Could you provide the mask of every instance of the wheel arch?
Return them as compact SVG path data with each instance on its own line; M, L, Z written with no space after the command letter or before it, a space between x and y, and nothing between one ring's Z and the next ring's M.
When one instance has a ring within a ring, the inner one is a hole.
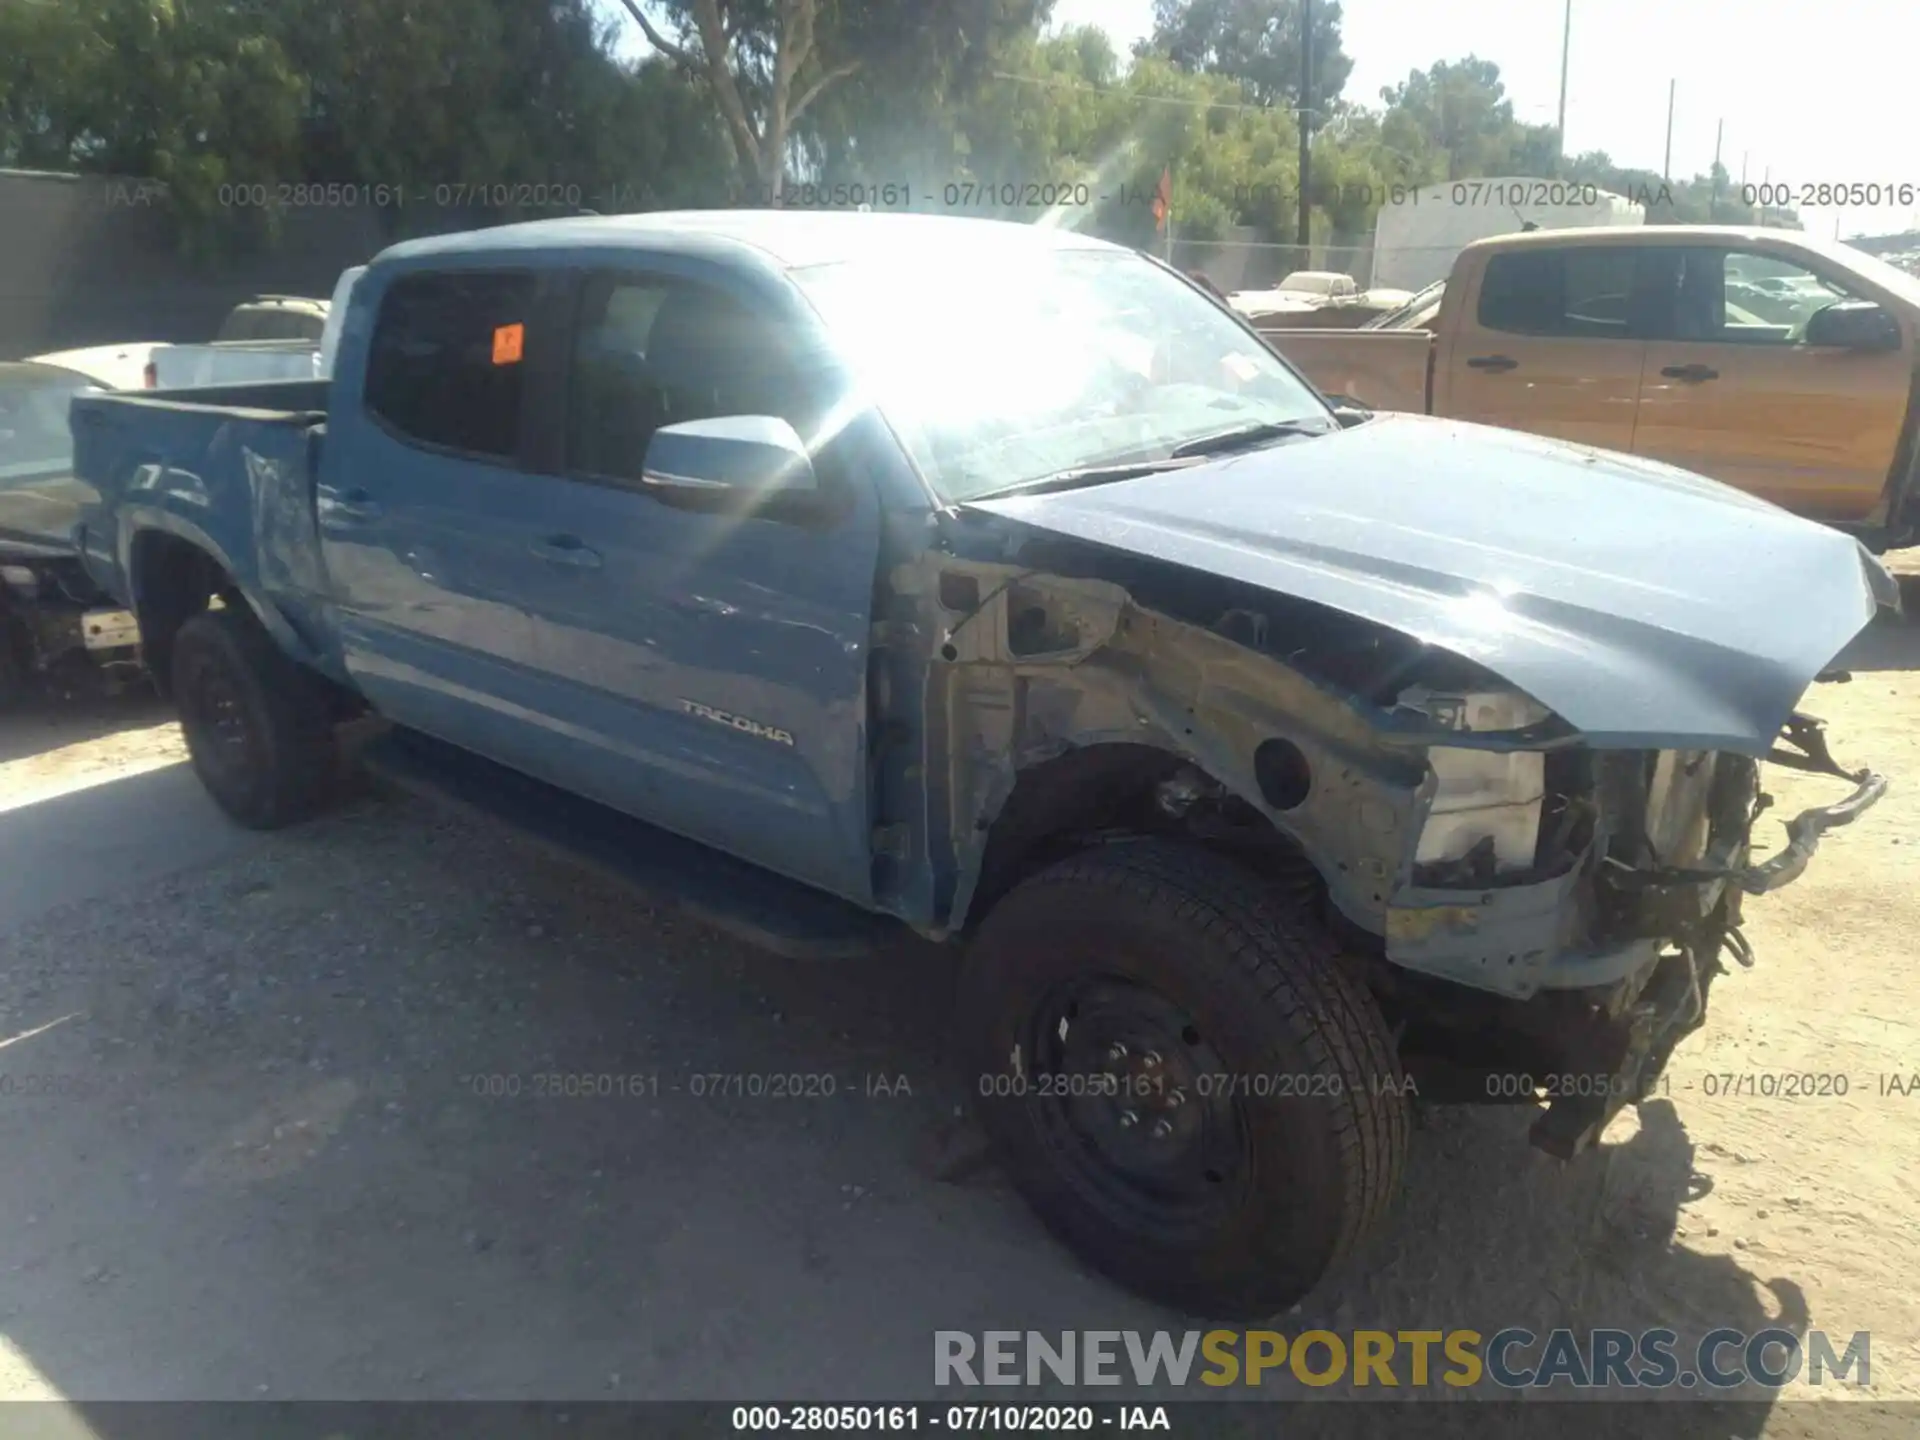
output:
M128 585L147 667L157 690L164 698L172 698L172 657L174 640L183 624L207 609L213 598L239 597L240 592L225 563L211 545L166 528L150 527L137 531L130 540L127 564Z
M266 603L242 582L230 557L209 537L169 516L164 524L146 524L132 532L125 562L128 593L139 629L146 666L160 695L171 699L171 662L173 642L181 626L216 600L227 606L244 606L279 646L297 657L307 658L308 648L275 607Z
M975 930L994 904L1026 878L1114 833L1173 836L1205 849L1227 850L1218 835L1208 835L1158 802L1171 781L1187 792L1230 803L1238 797L1234 789L1181 752L1149 743L1107 741L1075 747L1021 768L961 874L950 929L963 936ZM1252 827L1243 833L1281 860L1287 884L1325 887L1326 879L1312 855L1255 807L1247 806L1241 817Z

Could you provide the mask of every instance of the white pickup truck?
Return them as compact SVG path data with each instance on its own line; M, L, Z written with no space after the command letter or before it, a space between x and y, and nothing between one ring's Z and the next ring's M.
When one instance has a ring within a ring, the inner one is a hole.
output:
M331 302L312 298L267 295L255 297L235 307L222 323L212 342L161 346L152 351L146 370L146 389L192 388L285 379L311 379L317 375L320 344Z

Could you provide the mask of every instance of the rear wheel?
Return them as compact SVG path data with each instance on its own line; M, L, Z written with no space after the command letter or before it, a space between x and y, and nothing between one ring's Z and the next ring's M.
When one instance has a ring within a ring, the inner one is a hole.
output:
M329 698L321 683L285 656L251 613L236 605L207 611L186 622L173 639L172 688L193 766L210 794L229 816L251 829L275 829L306 817L321 808L338 766Z
M1016 1184L1049 1228L1097 1269L1143 1296L1201 1315L1250 1319L1270 1315L1302 1298L1355 1247L1386 1210L1406 1152L1407 1102L1388 1030L1371 996L1343 967L1333 942L1303 910L1250 873L1205 852L1150 840L1104 846L1058 864L1012 891L984 920L964 971L960 1015L966 1070L984 1126Z

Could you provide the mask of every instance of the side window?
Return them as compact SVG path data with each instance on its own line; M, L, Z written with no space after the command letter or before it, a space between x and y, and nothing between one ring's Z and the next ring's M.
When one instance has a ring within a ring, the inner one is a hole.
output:
M1626 339L1634 332L1630 324L1635 276L1635 251L1628 247L1582 246L1563 249L1524 249L1497 253L1489 258L1480 291L1477 318L1482 329L1508 333L1553 337Z
M798 348L781 327L723 291L678 279L632 275L593 277L584 288L575 332L567 406L567 469L615 479L639 479L653 431L667 424L735 415L771 415L788 420L803 437L812 435L820 420L818 373L801 360Z
M1842 287L1793 262L1753 252L1695 249L1684 252L1678 277L1673 330L1677 339L1739 344L1792 345L1801 342L1808 319L1822 308L1856 297Z
M401 436L424 444L487 457L511 458L518 451L523 394L525 327L533 301L534 279L526 273L457 272L403 276L394 282L383 297L370 346L365 391L365 406Z

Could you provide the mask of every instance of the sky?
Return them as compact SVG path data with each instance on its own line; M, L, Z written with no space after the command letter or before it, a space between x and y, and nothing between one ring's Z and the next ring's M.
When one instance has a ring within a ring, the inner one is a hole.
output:
M1674 92L1671 173L1682 178L1708 170L1722 121L1721 158L1734 182L1787 184L1794 188L1821 185L1906 186L1920 197L1920 129L1912 115L1920 80L1920 0L1572 0L1566 139L1569 154L1600 148L1620 164L1662 170L1671 82ZM1355 63L1343 97L1375 105L1381 89L1437 61L1475 55L1497 62L1519 119L1552 124L1557 112L1565 0L1343 0L1343 47ZM1885 198L1878 206L1796 206L1808 230L1827 235L1885 234L1920 227L1920 201L1903 205ZM1152 0L1055 0L1055 24L1094 24L1106 29L1123 55L1151 28ZM634 51L647 48L629 18L626 23ZM604 0L603 8L624 19L620 5Z
M1920 0L1573 0L1567 88L1566 151L1604 150L1618 163L1662 171L1670 82L1675 87L1671 175L1690 176L1709 169L1722 120L1721 157L1735 184L1784 181L1797 188L1825 184L1905 184L1920 194L1920 132L1911 109L1920 86ZM1565 0L1343 0L1343 47L1355 64L1343 98L1374 105L1381 89L1439 60L1475 55L1498 63L1518 119L1552 124L1558 105ZM1055 0L1055 24L1096 24L1107 30L1123 54L1151 28L1152 0ZM1807 229L1829 235L1894 233L1920 225L1920 203L1799 210Z

